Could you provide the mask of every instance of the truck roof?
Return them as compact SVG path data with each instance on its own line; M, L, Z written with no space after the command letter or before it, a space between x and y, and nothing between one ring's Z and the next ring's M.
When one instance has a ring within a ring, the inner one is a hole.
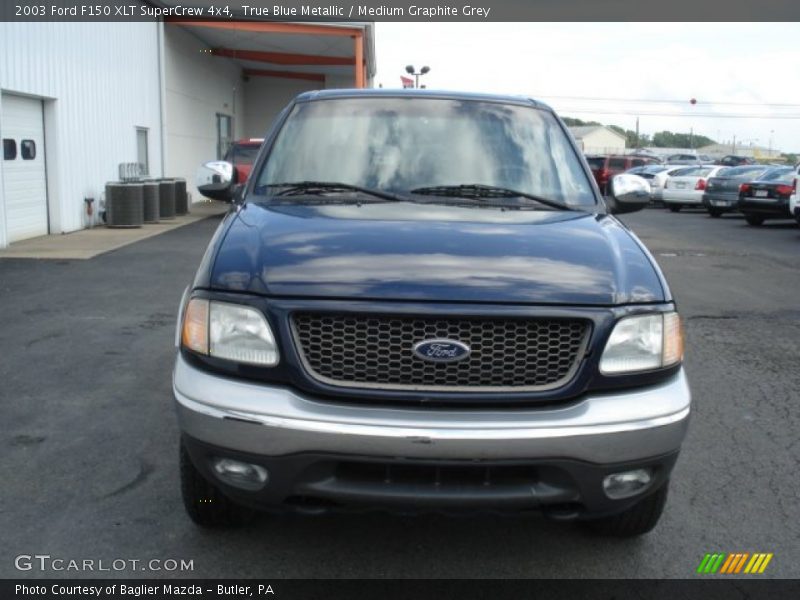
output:
M300 94L297 98L298 102L341 98L364 97L372 98L389 97L424 98L454 99L491 102L531 106L552 110L547 104L526 96L518 95L490 94L486 93L421 89L396 89L369 88L365 89L335 89L308 91Z

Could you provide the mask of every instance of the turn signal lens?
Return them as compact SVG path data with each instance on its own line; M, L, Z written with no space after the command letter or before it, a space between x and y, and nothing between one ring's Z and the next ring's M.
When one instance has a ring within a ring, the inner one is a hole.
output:
M208 354L209 348L208 323L209 321L209 301L204 299L196 298L192 298L185 308L181 340L183 346L193 351L204 354Z
M683 360L684 350L684 332L682 320L677 313L668 313L664 315L664 337L662 366L667 367L678 363Z

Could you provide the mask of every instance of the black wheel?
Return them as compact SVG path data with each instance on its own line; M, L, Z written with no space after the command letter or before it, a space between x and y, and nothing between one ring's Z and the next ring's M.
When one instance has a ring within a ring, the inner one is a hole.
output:
M764 217L759 215L751 214L746 214L745 219L748 224L752 226L761 226L764 222Z
M723 211L717 208L709 208L708 211L710 217L717 218L721 217L723 213Z
M681 205L677 204L669 204L668 207L671 212L676 213L680 211L682 207Z
M180 448L180 471L181 489L185 510L195 524L205 527L237 526L246 524L253 520L255 514L253 510L237 505L221 493L216 487L206 480L193 464L182 442Z
M584 524L592 531L600 535L618 537L635 537L649 532L656 526L662 514L666 503L668 492L668 481L658 489L624 512L608 517L588 521Z

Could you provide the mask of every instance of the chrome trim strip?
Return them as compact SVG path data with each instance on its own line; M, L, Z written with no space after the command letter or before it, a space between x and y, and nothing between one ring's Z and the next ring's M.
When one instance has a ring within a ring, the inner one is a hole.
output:
M588 396L573 405L543 409L467 410L375 407L367 405L326 403L303 397L292 390L227 379L195 369L179 357L176 366L173 385L182 430L195 438L224 447L273 456L301 452L336 452L366 455L435 458L523 458L552 457L571 458L596 462L619 462L653 456L677 450L685 434L690 412L690 393L683 370L664 383L648 388Z

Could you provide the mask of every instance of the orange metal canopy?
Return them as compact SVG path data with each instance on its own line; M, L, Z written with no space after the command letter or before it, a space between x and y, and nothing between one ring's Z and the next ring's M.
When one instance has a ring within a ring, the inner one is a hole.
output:
M366 85L364 50L364 30L360 28L327 24L251 21L209 20L193 20L168 18L167 23L193 28L203 28L254 33L349 37L353 39L353 56L335 56L316 54L304 54L293 52L282 52L226 47L218 47L211 49L214 55L249 61L253 61L285 66L304 66L308 65L327 66L352 66L354 70L354 83L356 88L362 88ZM252 76L280 77L324 82L324 74L300 71L261 69L245 69L245 74Z

